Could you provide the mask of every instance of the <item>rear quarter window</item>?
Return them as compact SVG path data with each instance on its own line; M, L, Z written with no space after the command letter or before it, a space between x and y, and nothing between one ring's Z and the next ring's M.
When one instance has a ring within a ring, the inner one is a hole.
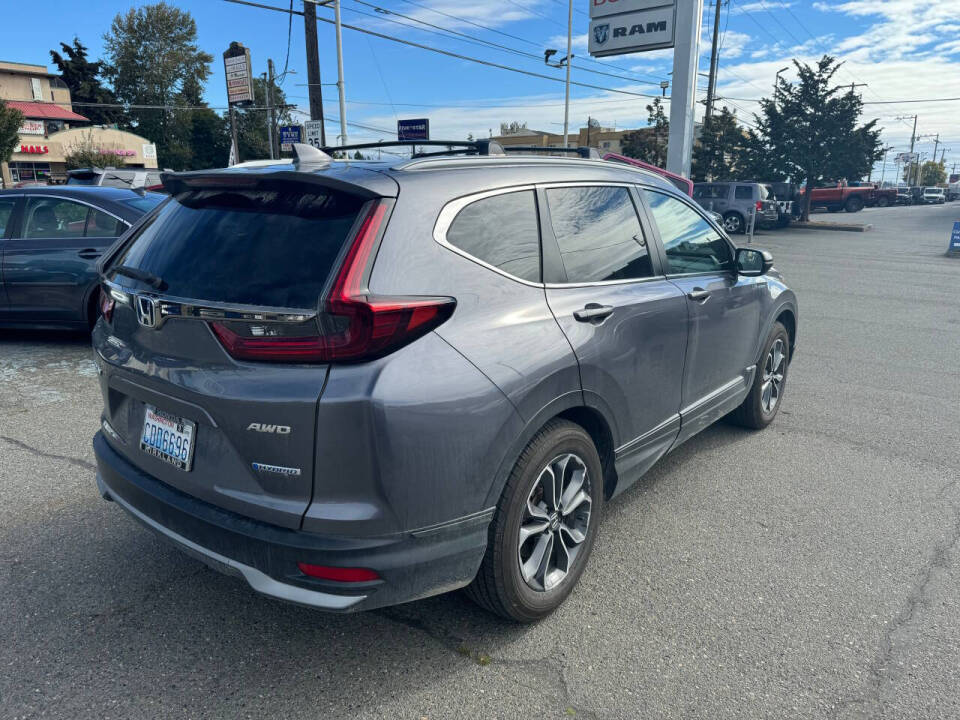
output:
M541 282L539 225L534 190L525 190L496 195L479 199L467 205L457 214L446 233L446 243L479 260L512 276L531 282Z

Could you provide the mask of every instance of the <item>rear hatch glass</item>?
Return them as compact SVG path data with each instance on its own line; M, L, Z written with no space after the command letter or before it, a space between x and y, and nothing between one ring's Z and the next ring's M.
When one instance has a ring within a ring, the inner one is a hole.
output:
M144 271L163 280L163 295L224 303L292 308L316 308L322 290L363 203L363 198L338 192L316 189L310 191L274 189L201 189L178 194L141 228L134 240L123 249L112 266L122 265ZM142 281L114 276L118 282L145 290L152 289Z

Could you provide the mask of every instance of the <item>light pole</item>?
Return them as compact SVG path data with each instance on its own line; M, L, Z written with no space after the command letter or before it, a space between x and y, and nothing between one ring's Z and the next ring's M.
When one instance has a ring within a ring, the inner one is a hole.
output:
M894 149L894 146L889 146L884 148L883 155L882 173L881 174L880 186L882 189L885 176L885 168L888 150Z
M782 68L777 71L775 76L774 93L775 98L778 91L779 85L779 79L780 75L790 69L788 65L787 67Z
M564 115L563 148L568 147L569 110L570 90L570 63L573 57L571 53L572 45L572 0L570 0L569 16L568 21L568 45L566 57L557 62L551 62L550 58L558 52L556 49L551 48L544 51L544 62L549 66L557 68L566 68L565 106Z

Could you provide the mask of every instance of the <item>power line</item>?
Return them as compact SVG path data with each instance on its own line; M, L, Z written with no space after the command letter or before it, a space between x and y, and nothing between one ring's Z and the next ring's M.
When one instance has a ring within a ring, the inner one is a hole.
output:
M386 15L394 15L440 31L472 43L490 47L538 61L542 61L543 55L539 55L490 41L425 21L411 16L378 6L365 0L353 0L358 4L373 8L376 12ZM571 67L586 72L642 84L659 85L659 81L647 81L603 71L593 70L573 63ZM388 20L397 24L426 32L430 31L386 18ZM370 17L377 17L352 8L344 8L350 11Z
M353 25L342 23L341 27L397 43L436 53L457 59L546 80L563 83L564 79L493 62L418 43ZM661 96L595 85L578 81L571 81L571 85L637 97L654 98ZM290 11L286 9L247 0L223 0L226 2L286 13L291 12L295 14L302 15L299 11ZM318 22L334 25L335 21L327 18L317 17Z

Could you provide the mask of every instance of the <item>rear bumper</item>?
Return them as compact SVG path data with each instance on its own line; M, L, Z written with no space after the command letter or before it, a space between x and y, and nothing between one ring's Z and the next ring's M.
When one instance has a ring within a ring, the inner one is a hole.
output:
M476 573L485 549L493 508L434 527L387 537L363 538L326 536L278 527L240 516L185 494L140 471L112 448L101 432L93 440L97 464L97 483L100 493L185 552L219 571L242 578L256 591L270 597L333 612L350 612L401 603L456 589L469 583ZM382 578L371 582L343 583L311 578L298 571L298 561L316 565L371 568Z

